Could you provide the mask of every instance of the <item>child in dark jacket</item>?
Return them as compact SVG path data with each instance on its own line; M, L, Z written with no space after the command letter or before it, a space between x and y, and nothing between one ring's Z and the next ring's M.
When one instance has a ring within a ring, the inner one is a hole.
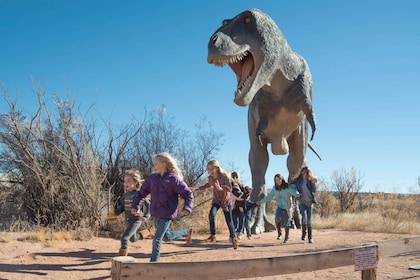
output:
M245 216L245 207L246 201L249 196L249 193L246 197L245 189L242 183L241 184L239 173L235 172L231 172L232 184L232 217L237 236L237 238L241 239L244 228Z
M252 238L251 225L251 221L253 213L253 209L258 205L256 203L251 201L250 198L252 190L252 187L248 186L245 186L245 195L244 195L246 200L245 203L244 214L245 212L244 224L244 228L242 233L244 233L244 231L246 231L247 237L250 241Z
M125 212L125 230L121 238L121 246L118 255L121 256L128 256L128 240L134 242L140 239L140 234L136 231L140 228L142 221L147 220L150 216L149 206L150 204L149 200L145 201L142 208L139 216L136 216L131 213L131 205L140 185L141 178L139 171L131 169L125 172L124 179L124 188L125 192L122 198L122 203L114 211L115 215L119 215Z

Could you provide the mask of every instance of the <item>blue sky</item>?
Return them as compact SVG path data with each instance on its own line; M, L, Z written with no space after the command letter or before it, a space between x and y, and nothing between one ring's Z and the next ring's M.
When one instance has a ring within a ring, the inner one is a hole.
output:
M18 103L29 112L33 103L32 79L44 86L50 99L55 92L64 97L67 88L77 101L86 107L94 103L97 113L117 126L128 122L134 117L141 120L145 108L150 109L165 105L168 113L179 127L193 131L197 119L204 115L212 122L214 129L225 134L226 138L218 159L228 170L232 163L241 174L245 184L251 183L248 159L247 107L240 107L232 102L237 80L229 67L219 68L207 63L207 44L211 35L220 25L223 19L228 19L249 8L257 8L269 14L278 25L292 48L307 60L313 76L313 103L317 121L317 130L312 144L324 160L319 161L311 151L307 151L307 163L318 176L329 182L333 172L343 168L349 171L353 167L359 171L364 181L363 191L407 192L420 191L417 180L420 175L420 109L420 70L420 34L420 1L336 1L152 1L39 1L1 0L0 5L0 80L11 95L19 95ZM288 174L285 164L286 156L271 156L266 178L267 185L272 185L274 173Z

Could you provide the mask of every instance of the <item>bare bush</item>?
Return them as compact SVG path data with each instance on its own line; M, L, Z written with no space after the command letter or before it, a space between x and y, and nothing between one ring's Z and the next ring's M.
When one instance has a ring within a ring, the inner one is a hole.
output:
M317 184L317 189L316 196L318 203L314 205L314 214L317 214L323 218L327 218L328 217L337 211L338 207L337 199L334 195L334 193L329 190L326 183L324 179L320 178Z
M353 167L350 172L344 169L334 171L331 177L331 189L335 191L338 199L341 212L346 212L354 203L356 197L359 192L363 186L362 178L359 172Z
M3 98L8 106L8 113L0 113L0 170L21 185L22 200L18 195L12 195L17 209L24 209L30 220L36 225L62 229L86 227L96 230L105 225L105 209L119 200L123 193L123 175L125 170L129 168L139 169L144 178L152 172L154 154L168 152L178 159L186 181L191 186L199 180L206 170L206 163L215 156L223 140L223 134L216 133L204 118L196 125L196 132L192 134L177 127L167 115L165 106L153 111L147 112L142 122L132 121L118 130L108 124L108 135L103 135L96 123L87 121L88 112L82 115L75 102L69 98L63 100L54 95L54 107L52 111L48 107L42 87L38 86L34 92L37 99L35 112L28 117L18 110L16 104L3 87ZM113 194L109 202L108 194ZM1 196L1 200L5 200L7 196Z
M101 197L100 187L104 177L101 167L94 150L91 145L92 139L93 124L85 123L82 115L76 112L75 103L69 99L63 100L55 96L56 115L50 113L46 105L42 88L38 87L35 92L37 97L37 107L35 113L28 118L17 109L16 102L11 100L4 90L3 97L9 107L9 113L0 115L0 142L2 146L0 157L0 168L7 173L12 174L20 180L24 192L22 204L30 218L38 225L48 225L59 229L85 226L94 229L98 227L98 212L100 207Z

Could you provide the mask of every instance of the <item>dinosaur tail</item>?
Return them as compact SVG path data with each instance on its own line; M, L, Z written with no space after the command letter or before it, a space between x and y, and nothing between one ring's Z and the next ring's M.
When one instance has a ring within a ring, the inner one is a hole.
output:
M311 150L320 160L321 162L322 160L320 156L311 145L312 144L308 143L308 146Z

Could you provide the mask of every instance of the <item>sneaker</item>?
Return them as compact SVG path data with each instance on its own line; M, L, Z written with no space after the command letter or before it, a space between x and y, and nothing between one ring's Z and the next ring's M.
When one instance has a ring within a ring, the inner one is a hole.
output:
M248 239L251 240L253 239L252 236L247 236Z
M191 244L192 242L192 236L193 232L192 228L189 228L188 234L186 240L186 244Z
M210 243L215 243L217 240L215 235L211 235L205 240Z
M240 239L242 238L242 233L241 232L237 232L237 238Z
M277 240L281 240L282 236L281 233L279 236L278 234Z
M236 250L238 247L238 238L233 238L232 241L233 248Z
M288 243L288 239L284 239L284 242L282 243Z

